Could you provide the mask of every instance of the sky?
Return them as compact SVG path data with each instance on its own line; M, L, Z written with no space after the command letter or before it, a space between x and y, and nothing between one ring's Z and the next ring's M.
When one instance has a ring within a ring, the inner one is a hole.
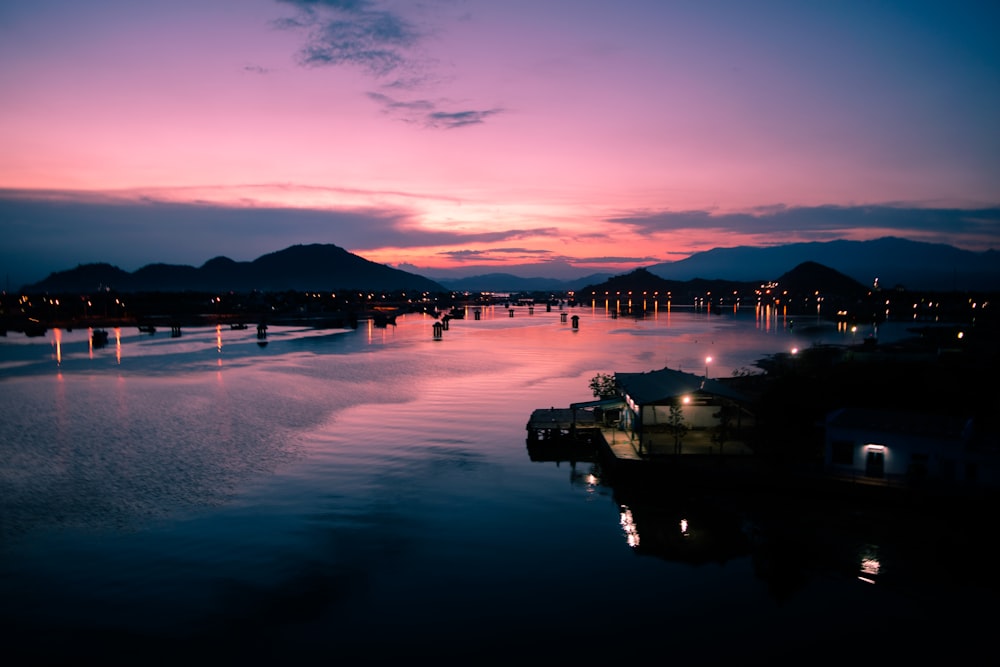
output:
M129 271L157 262L198 266L217 256L246 261L297 244L332 243L368 259L432 277L477 274L534 264L529 274L568 278L674 261L711 248L895 236L982 251L1000 246L1000 3L990 1L566 0L88 0L0 3L0 267L10 287L88 262L109 262Z

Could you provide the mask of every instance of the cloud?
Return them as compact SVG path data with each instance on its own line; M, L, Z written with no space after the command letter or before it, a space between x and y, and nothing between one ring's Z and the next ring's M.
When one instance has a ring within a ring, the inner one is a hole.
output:
M499 108L479 110L445 111L438 107L448 102L435 102L424 99L419 99L404 101L393 98L383 93L375 92L369 92L368 97L382 106L384 112L407 122L419 124L425 127L451 129L483 123L486 118L502 112Z
M381 93L375 92L368 92L368 97L382 106L388 112L397 113L422 115L433 111L435 107L434 103L424 100L399 101Z
M500 109L491 109L489 110L469 110L453 112L449 112L439 111L429 114L427 118L427 125L431 127L443 127L448 129L483 123L487 117L500 113Z
M364 256L364 249L422 247L496 243L530 236L552 234L549 228L473 232L425 229L418 224L415 212L403 206L364 206L336 209L311 209L269 206L243 206L159 201L149 195L125 198L97 197L92 194L56 191L30 194L18 191L0 191L0 272L16 286L40 280L51 272L93 262L109 262L129 271L156 262L197 265L221 254L237 261L248 261L290 245L309 243L331 243Z
M951 243L963 237L971 244L1000 236L1000 208L985 209L923 208L906 205L886 205L796 207L774 206L757 208L749 212L716 214L705 210L683 211L642 211L611 218L607 222L623 224L649 235L686 231L701 231L724 232L757 237L773 235L775 244L789 242L788 234L794 233L799 241L805 238L835 238L854 235L867 230L881 234L894 233Z
M300 63L308 66L345 65L355 66L372 75L384 76L399 68L410 59L407 52L418 40L420 35L416 28L399 13L379 8L372 0L277 0L293 6L299 11L297 17L276 22L279 27L287 29L301 29L307 31L307 38L298 55Z
M567 278L583 275L588 271L601 270L622 265L639 265L661 263L661 258L649 256L625 256L575 257L558 254L546 249L518 247L467 249L440 252L435 256L447 258L453 266L448 273L471 275L477 272L488 272L498 270L525 276L536 276L542 273L551 274L554 267ZM433 269L420 269L416 271L433 271Z
M385 114L402 121L433 129L453 129L483 124L489 118L503 112L500 107L478 108L456 104L445 99L435 101L420 97L408 100L388 95L387 90L397 94L417 91L433 84L439 78L431 74L432 63L417 55L417 48L428 32L420 28L397 9L387 9L374 0L277 0L296 9L296 16L274 22L279 28L306 32L306 40L298 54L300 64L310 67L337 66L354 66L379 81L379 89L366 95L380 106Z
M537 258L541 257L548 258L552 255L551 251L543 249L511 248L492 248L480 250L466 249L442 252L437 255L464 262L488 260L497 260L508 261L512 255L521 258L527 256Z
M623 264L652 264L662 262L661 258L652 256L601 256L598 257L572 258L572 262L577 265L586 265L601 266Z

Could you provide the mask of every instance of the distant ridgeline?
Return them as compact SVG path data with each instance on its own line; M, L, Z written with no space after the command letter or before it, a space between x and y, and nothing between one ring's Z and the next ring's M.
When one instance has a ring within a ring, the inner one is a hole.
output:
M356 289L368 291L386 291L445 292L445 288L436 282L421 276L370 261L331 244L295 245L249 262L239 262L220 256L197 268L185 265L150 264L131 273L109 264L102 263L81 265L73 269L52 274L42 281L21 289L28 293L89 293L105 286L118 292L257 291L265 292Z
M622 275L595 274L579 279L528 278L502 273L435 280L370 261L332 244L296 245L249 262L237 262L225 257L213 258L200 267L157 263L148 265L130 273L107 263L88 264L52 274L38 283L22 287L22 293L90 293L106 287L118 292L320 291L333 290L446 292L575 292L582 297L590 292L619 291L670 291L680 302L693 295L746 293L764 282L778 282L781 290L821 292L826 297L852 298L861 290L877 289L934 292L1000 292L1000 257L996 251L973 252L939 244L920 243L891 237L868 241L839 241L791 244L761 248L751 247L715 248L676 262L657 264Z
M707 303L732 305L739 298L743 305L750 306L758 295L769 300L776 298L782 301L800 304L821 294L829 309L839 302L852 305L867 298L871 291L868 287L837 271L813 262L805 262L772 281L777 286L772 289L760 281L744 281L696 279L687 281L666 280L645 269L638 269L630 273L612 278L600 284L589 285L576 292L578 302L603 301L607 299L618 300L623 296L636 300L657 295L662 302L667 294L677 304L690 304L702 301Z
M995 250L974 252L943 244L920 242L892 237L865 241L840 240L824 242L795 243L765 247L747 247L717 248L695 254L683 260L649 266L650 272L662 278L686 280L695 277L743 281L774 278L777 270L787 270L806 262L814 262L833 269L869 287L877 285L883 289L903 288L907 290L943 292L955 291L1000 292L1000 254Z

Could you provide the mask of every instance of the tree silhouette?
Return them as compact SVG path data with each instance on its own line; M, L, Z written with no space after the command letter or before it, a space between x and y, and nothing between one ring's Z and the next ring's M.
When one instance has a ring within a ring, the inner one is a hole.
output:
M673 435L674 441L674 455L681 455L683 437L688 433L688 427L684 419L682 408L677 402L671 404L667 424Z
M589 385L593 393L593 396L597 398L608 398L613 397L617 394L617 390L614 376L606 373L599 373L590 380Z

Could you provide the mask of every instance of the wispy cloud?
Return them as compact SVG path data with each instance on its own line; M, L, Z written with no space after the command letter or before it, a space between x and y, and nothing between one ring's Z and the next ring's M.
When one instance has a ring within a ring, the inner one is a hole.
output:
M509 260L512 256L518 258L524 258L528 257L536 259L543 258L551 258L552 252L544 249L514 248L492 248L488 249L463 249L438 253L439 256L462 262L496 260L500 259Z
M577 265L584 266L602 266L624 264L653 264L661 262L661 258L653 256L600 256L598 257L572 258L570 261Z
M366 94L390 117L429 128L450 129L479 125L503 111L500 107L478 108L466 104L458 105L446 99L431 100L426 98L400 99L398 95L418 92L439 79L429 72L435 65L417 54L417 48L427 33L396 7L390 8L375 0L276 0L296 8L296 16L274 22L280 28L305 32L306 40L298 54L300 64L310 67L339 66L354 66L378 81L378 89Z
M432 128L452 129L472 125L481 124L489 117L502 112L500 108L478 110L470 109L454 111L445 111L440 108L448 102L435 102L424 99L418 99L406 101L396 99L379 92L369 92L369 98L381 105L385 113L409 122Z
M443 127L448 129L483 123L486 118L501 112L501 109L489 109L487 110L469 110L450 112L442 111L438 111L428 114L428 120L427 125L431 127Z
M291 5L298 10L296 16L275 22L281 28L306 30L307 38L298 55L301 63L308 66L339 65L351 65L377 76L385 76L402 66L409 58L407 50L419 40L419 31L399 13L381 8L371 0L277 0L282 3Z
M692 231L722 232L750 236L775 235L774 243L788 243L788 234L794 233L799 239L825 239L857 234L869 230L884 233L896 233L947 242L959 237L990 239L1000 238L1000 209L921 208L910 205L892 205L795 207L773 206L742 213L717 214L705 210L683 211L639 211L607 219L611 222L627 225L644 234Z

